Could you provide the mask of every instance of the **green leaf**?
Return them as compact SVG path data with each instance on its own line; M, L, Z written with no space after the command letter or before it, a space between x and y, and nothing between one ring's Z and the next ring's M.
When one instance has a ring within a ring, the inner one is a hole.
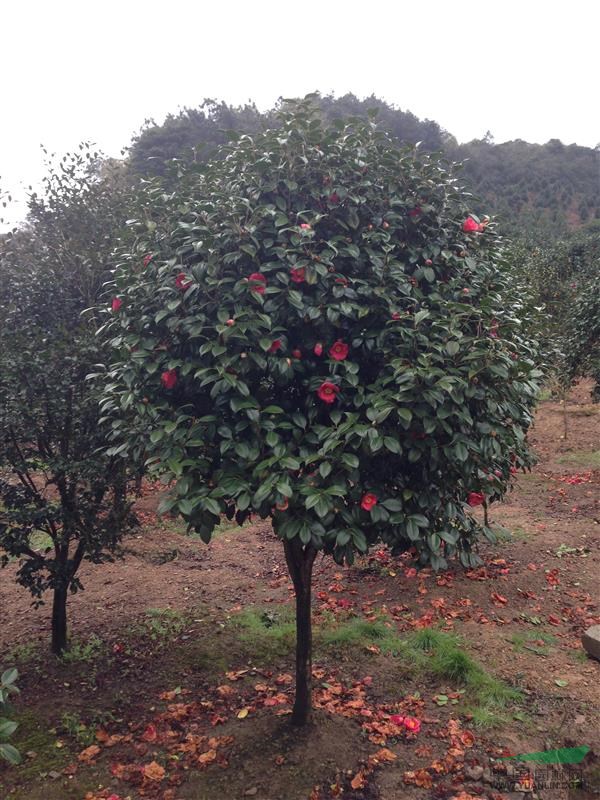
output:
M214 499L209 497L203 499L204 507L209 511L216 516L221 516L221 507L219 503Z
M331 468L332 470L331 464L328 462L322 462L319 467L319 471L322 478L325 479L331 472Z
M390 511L394 512L398 512L403 510L404 506L402 502L398 499L390 498L383 501L382 505Z
M284 412L283 408L279 406L275 405L270 405L263 409L262 408L262 413L267 414L283 414Z
M21 761L21 757L19 751L13 746L7 743L0 743L0 757L4 758L8 762L12 765L17 766Z
M18 723L14 721L4 718L0 718L0 739L7 739L15 732L18 727Z

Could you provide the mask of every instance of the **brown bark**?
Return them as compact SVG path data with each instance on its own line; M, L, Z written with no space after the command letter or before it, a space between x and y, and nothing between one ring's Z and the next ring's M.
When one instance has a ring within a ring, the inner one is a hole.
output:
M54 588L52 615L52 636L51 649L54 654L60 656L65 650L67 646L67 613L66 609L67 599L67 587L62 585Z
M317 550L310 545L303 545L297 537L290 541L284 540L284 547L287 565L294 586L296 601L296 691L291 720L293 725L303 726L310 720L312 706L312 644L311 599L312 570Z

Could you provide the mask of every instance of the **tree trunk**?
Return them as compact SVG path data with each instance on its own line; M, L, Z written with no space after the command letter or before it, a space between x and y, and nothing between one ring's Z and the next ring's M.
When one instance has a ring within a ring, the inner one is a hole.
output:
M59 657L65 650L67 646L67 613L66 609L67 599L67 586L62 584L54 588L52 615L52 641L51 646L52 652Z
M312 653L311 598L312 568L317 551L311 545L303 546L298 537L290 541L284 540L284 547L287 565L295 589L296 605L296 692L291 721L293 725L304 726L309 720L311 715Z

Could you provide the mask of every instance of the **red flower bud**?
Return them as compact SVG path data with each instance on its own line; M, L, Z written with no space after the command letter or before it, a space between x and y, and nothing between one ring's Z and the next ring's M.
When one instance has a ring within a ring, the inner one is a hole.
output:
M276 352L282 347L282 343L280 339L275 339L269 347L267 352L271 353L275 353Z
M121 298L116 297L112 299L111 307L113 312L118 312L122 306L123 302Z
M188 279L188 277L185 272L180 272L176 277L175 282L176 288L181 291L185 291L192 285L192 281Z
M315 355L319 357L322 355L323 349L323 345L319 342L315 344L313 351Z
M463 232L478 232L480 229L480 224L476 222L473 218L469 216L463 223L462 228Z
M290 269L290 277L292 282L299 284L305 281L305 267L296 267Z
M267 285L267 279L263 274L259 272L254 273L250 274L248 279L252 285L252 281L255 284L250 286L250 290L256 293L261 295L265 293L265 289Z
M377 504L377 496L372 493L367 493L363 495L360 505L362 509L368 512Z
M171 369L166 371L161 374L161 382L164 388L169 390L173 388L176 384L178 379L176 369Z
M477 492L469 492L467 500L468 505L474 507L483 504L485 497L483 493Z

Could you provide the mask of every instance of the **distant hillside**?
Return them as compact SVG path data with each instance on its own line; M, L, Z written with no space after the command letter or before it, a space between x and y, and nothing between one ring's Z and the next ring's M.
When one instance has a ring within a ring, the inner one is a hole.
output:
M574 228L600 217L600 153L596 150L576 145L565 146L559 140L552 140L543 145L529 143L519 140L493 145L485 140L463 144L450 153L458 160L465 160L465 174L474 191L501 217L511 223L526 218L533 222L544 221L562 227Z
M433 120L421 120L410 112L402 111L373 96L364 100L349 94L338 98L328 95L317 99L329 119L365 114L371 109L378 109L377 122L398 142L412 144L419 142L424 149L431 151L442 150L453 160L465 162L464 174L467 185L480 200L474 204L476 212L497 214L503 227L514 229L515 222L536 227L541 236L557 235L600 217L600 152L591 148L563 144L555 139L543 145L532 144L519 140L495 145L490 137L459 145L454 137ZM186 109L175 115L169 115L161 126L148 122L133 141L130 150L130 164L140 174L163 174L166 162L174 158L202 161L210 157L218 145L226 141L228 130L250 133L275 124L274 110L262 114L254 105L233 107L221 102L206 100L196 109Z

